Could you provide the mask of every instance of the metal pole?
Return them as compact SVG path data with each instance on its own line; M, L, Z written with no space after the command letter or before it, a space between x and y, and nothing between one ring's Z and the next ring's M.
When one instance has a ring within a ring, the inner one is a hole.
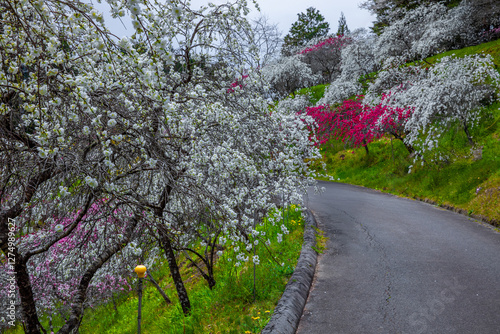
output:
M253 298L253 302L257 301L256 300L256 265L254 261L253 266ZM254 257L255 255L255 248L254 249ZM253 246L255 247L255 245Z
M143 286L142 278L139 278L138 287L138 299L139 297L138 306L138 329L137 333L140 334L141 332L141 316L142 298L142 284Z
M254 278L253 285L253 302L257 301L256 300L256 265L254 260L253 263L253 280ZM254 212L254 222L253 227L254 231L256 227L256 216L257 214L255 210ZM256 240L253 240L253 245L252 245L254 257L256 254L255 243L254 241Z

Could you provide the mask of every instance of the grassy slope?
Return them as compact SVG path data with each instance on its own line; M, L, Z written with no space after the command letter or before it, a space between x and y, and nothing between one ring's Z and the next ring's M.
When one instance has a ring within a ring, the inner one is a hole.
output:
M474 159L462 131L451 129L441 140L441 149L455 157L453 163L436 165L432 164L413 167L411 173L407 172L412 162L400 141L384 138L368 145L370 152L368 156L363 148L357 149L346 147L340 142L332 141L322 146L323 159L327 165L326 173L337 181L360 185L412 198L428 199L444 206L451 206L469 214L486 218L496 225L500 227L500 101L488 106L479 125L474 131L474 138L477 146L483 146L482 160ZM500 65L500 40L475 46L451 51L429 58L428 62L434 62L443 56L454 55L459 57L476 53L491 54L498 69ZM312 91L319 91L316 87Z

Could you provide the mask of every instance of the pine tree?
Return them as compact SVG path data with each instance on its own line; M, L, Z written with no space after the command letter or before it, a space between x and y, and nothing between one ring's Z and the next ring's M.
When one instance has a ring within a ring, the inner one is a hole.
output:
M347 25L345 16L344 16L343 12L341 12L341 16L339 19L338 24L338 28L337 35L343 36L344 35L348 34L350 31Z
M324 21L324 17L320 14L318 10L313 7L308 7L305 13L298 13L298 19L292 26L289 32L284 39L284 47L297 46L303 46L309 41L315 38L326 36L329 31L329 23Z

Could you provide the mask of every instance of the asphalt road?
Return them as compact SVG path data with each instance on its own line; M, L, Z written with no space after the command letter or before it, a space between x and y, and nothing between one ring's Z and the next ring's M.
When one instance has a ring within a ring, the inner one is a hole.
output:
M328 238L327 249L319 258L314 281L297 333L301 334L346 333L352 334L371 333L434 333L438 334L453 333L500 333L500 233L464 216L440 209L424 203L396 197L371 190L339 183L319 182L327 190L321 195L309 195L309 206Z

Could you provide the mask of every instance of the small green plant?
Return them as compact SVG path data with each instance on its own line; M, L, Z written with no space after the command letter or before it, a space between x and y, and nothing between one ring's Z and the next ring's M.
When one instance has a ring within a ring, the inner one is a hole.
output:
M311 247L313 248L312 249L316 251L318 254L322 254L327 248L326 244L329 238L325 236L325 232L321 230L318 228L314 227L314 228L316 232L316 245Z

